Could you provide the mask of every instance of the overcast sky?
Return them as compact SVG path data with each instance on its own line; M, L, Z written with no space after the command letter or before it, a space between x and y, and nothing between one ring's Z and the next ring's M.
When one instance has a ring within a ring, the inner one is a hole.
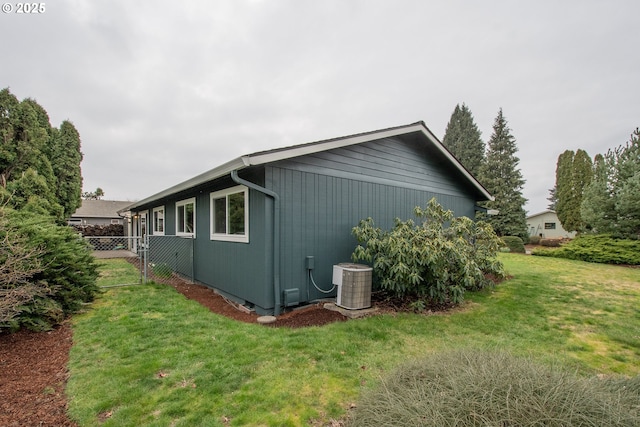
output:
M84 191L102 187L106 199L139 200L237 157L257 151L423 121L441 141L455 105L466 103L487 143L498 111L501 107L517 144L529 215L546 209L549 188L554 187L556 159L565 149L585 149L592 157L627 142L632 131L640 125L640 1L549 1L277 0L181 1L77 0L44 1L44 14L17 14L18 2L2 0L13 12L0 14L0 88L7 87L20 99L35 98L49 114L53 127L67 119L73 122L82 136Z

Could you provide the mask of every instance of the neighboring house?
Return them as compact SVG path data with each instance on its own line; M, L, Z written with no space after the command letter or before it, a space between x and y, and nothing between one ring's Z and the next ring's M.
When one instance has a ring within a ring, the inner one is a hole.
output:
M539 236L543 238L574 238L576 234L575 232L569 232L565 230L559 220L555 211L551 210L545 210L545 211L529 216L526 218L530 236Z
M478 201L493 200L492 196L454 157L422 122L413 124L245 155L126 207L132 214L134 236L148 233L152 267L161 261L153 259L154 246L178 240L181 248L190 248L188 272L195 281L215 289L225 296L256 310L258 314L279 314L282 308L334 296L335 292L327 294L318 291L310 281L310 266L315 284L326 290L332 287L332 265L349 261L357 243L351 232L361 219L372 217L378 227L391 228L395 218L413 218L415 206L424 206L433 197L457 216L474 217ZM184 249L164 250L176 259Z
M123 217L118 212L133 202L129 201L95 200L90 200L82 199L81 205L71 217L66 221L70 225L100 225L123 224Z

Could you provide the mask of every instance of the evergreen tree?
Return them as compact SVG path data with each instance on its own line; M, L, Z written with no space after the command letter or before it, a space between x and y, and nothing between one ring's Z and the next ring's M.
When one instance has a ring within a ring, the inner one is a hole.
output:
M75 212L81 203L81 199L82 179L80 165L82 158L82 154L80 150L81 143L79 133L71 122L65 120L61 125L59 130L54 128L51 145L53 170L57 180L56 194L59 202L64 208L64 216L68 217Z
M617 237L639 239L640 235L640 130L636 129L632 135L630 141L625 145L609 151L603 156L596 156L594 176L592 182L586 189L581 207L581 213L588 229L597 233L610 233Z
M566 207L572 192L572 187L571 172L573 161L575 154L572 150L567 150L558 156L556 167L556 181L555 185L556 191L556 208L555 210L561 223L564 224L565 218Z
M0 202L7 202L16 208L24 208L27 203L43 208L50 214L61 220L73 213L79 205L82 180L80 169L82 157L80 150L80 139L77 131L70 122L64 122L59 130L51 127L48 113L34 100L28 98L20 102L7 88L0 90Z
M618 158L614 181L615 201L615 206L617 218L617 226L619 234L627 238L631 238L640 239L640 129L636 128L629 141L620 151Z
M591 181L593 173L593 166L590 158L584 149L575 151L567 150L559 156L556 169L556 212L561 223L566 231L583 231L584 225L580 211L584 191Z
M475 123L471 111L463 102L462 107L456 105L446 129L443 140L443 144L475 178L479 176L480 168L484 160L485 145L481 138L481 133Z
M494 196L495 200L484 203L486 208L499 211L497 215L489 216L488 221L499 236L517 236L526 241L528 236L524 206L526 199L522 196L522 191L525 181L520 170L518 169L519 159L516 155L517 149L515 140L500 109L493 126L493 132L489 141L486 160L480 171L481 181L487 190Z
M581 206L581 215L584 222L586 230L592 231L598 233L608 233L613 231L615 220L615 200L609 184L613 175L613 169L615 164L613 152L610 150L606 155L597 154L594 160L594 169L592 181L585 189Z

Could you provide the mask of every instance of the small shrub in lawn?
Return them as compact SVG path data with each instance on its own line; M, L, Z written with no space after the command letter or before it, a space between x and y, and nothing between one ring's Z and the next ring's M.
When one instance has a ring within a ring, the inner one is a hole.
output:
M411 425L416 426L455 426L459 427L476 426L640 426L640 409L638 405L640 377L630 378L587 378L557 366L547 366L529 359L515 357L506 353L467 350L434 355L425 359L403 365L382 382L376 389L364 394L346 422L346 427Z
M540 245L542 246L549 247L560 247L563 241L562 239L541 239L540 241Z
M504 278L503 265L496 259L500 241L489 224L481 221L475 222L466 217L453 217L453 213L440 205L432 198L425 209L416 206L414 213L423 222L417 226L412 220L402 221L396 218L394 229L387 231L375 227L371 218L361 221L352 231L359 243L352 255L354 261L364 261L373 264L375 284L395 298L426 302L424 306L434 304L458 304L462 302L466 290L476 290L494 284L488 277Z
M546 256L600 263L613 264L640 265L640 240L635 240L617 239L609 235L604 234L600 235L582 235L575 239L567 243L563 244L560 248L551 250L539 249L534 250L533 255Z
M542 237L535 235L537 236L530 236L529 239L529 244L533 245L537 245L540 244L541 238Z
M510 249L510 252L519 253L525 253L525 249L523 240L517 236L503 236L502 239L507 247Z

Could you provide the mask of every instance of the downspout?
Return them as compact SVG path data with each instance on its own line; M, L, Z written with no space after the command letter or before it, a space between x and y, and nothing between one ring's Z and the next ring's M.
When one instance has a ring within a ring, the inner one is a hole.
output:
M274 292L274 315L279 316L281 308L280 283L280 199L277 193L260 186L254 183L244 180L238 176L237 170L232 170L230 174L232 180L236 183L257 191L262 193L272 198L274 202L273 211L273 282Z

